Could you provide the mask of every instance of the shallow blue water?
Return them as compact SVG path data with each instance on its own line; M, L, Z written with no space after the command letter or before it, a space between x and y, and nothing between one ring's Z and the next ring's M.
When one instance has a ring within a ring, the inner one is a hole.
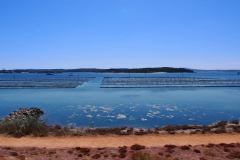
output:
M240 119L240 87L226 88L228 87L210 88L205 87L199 88L196 87L182 88L100 88L100 82L104 76L112 76L116 77L129 76L144 76L155 77L163 76L196 77L211 77L236 79L240 78L236 71L229 72L219 71L198 71L197 73L191 74L128 74L116 74L74 73L70 76L95 77L96 78L75 89L0 89L0 117L6 116L9 112L21 107L27 106L31 107L35 106L39 107L45 111L44 119L51 124L57 124L72 125L88 127L111 127L122 126L145 127L156 127L168 124L208 124L220 120ZM47 75L41 74L1 74L0 78L37 77L44 77ZM69 74L59 74L53 76L67 76Z

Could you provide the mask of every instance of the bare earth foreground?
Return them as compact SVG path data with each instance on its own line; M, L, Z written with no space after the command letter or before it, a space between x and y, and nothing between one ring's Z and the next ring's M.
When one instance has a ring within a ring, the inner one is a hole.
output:
M31 137L15 138L4 136L0 136L0 160L56 160L76 160L74 159L87 160L95 159L102 160L187 160L223 160L227 159L240 160L240 134L205 134L181 135L175 134L177 135L148 135L138 136L134 135L126 136L118 136L114 135L110 136L93 136L71 137Z
M15 138L3 136L0 136L0 146L23 147L38 147L55 148L78 147L90 147L94 148L99 147L113 147L126 146L130 146L134 144L138 144L143 145L147 147L158 147L163 146L167 144L182 145L197 145L213 143L215 144L222 143L240 143L240 134L194 134L192 135L148 135L138 136L134 135L124 136L115 136L117 135L109 136L93 136L71 137L31 137Z

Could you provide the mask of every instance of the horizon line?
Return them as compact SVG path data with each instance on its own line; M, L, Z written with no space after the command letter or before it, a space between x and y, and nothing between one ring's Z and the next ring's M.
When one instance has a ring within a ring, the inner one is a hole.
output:
M165 66L163 67L106 67L108 68L101 67L97 68L99 67L82 67L66 68L60 68L62 67L56 68L14 68L10 69L4 68L0 69L1 70L8 70L6 71L13 70L67 70L88 69L137 69L152 68L150 69L155 68L181 68L195 70L205 70L212 71L210 70L215 71L239 71L240 69L240 68L238 69L210 69L211 68L207 69L196 68L182 67L173 67Z

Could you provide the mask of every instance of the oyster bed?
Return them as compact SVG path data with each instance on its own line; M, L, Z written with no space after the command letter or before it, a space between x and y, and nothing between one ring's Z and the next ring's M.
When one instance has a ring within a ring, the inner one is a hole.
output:
M0 88L75 88L80 85L81 85L86 82L87 82L93 78L42 78L24 79L19 78L17 79L0 79Z
M226 79L208 78L180 77L118 77L120 78L112 77L104 77L104 78L101 85L102 88L117 88L146 87L239 87L240 85L240 80L238 79Z

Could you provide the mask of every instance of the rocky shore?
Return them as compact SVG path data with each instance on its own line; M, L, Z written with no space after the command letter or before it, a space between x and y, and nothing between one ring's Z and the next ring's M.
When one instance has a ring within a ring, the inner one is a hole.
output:
M55 136L73 136L96 135L135 135L158 134L202 134L209 134L214 133L212 134L231 133L240 133L240 120L225 121L221 121L208 125L171 125L165 126L158 128L131 128L127 127L113 128L86 128L70 127L66 127L59 125L48 125L39 118L45 113L37 107L35 108L21 108L17 111L11 113L0 121L0 133L12 135L17 136L33 135L38 136L48 136L46 135Z
M131 128L127 127L115 128L77 128L61 127L60 125L52 126L49 127L49 131L50 135L58 136L65 135L81 136L88 135L107 135L111 134L120 135L136 135L157 134L209 134L214 133L212 134L231 133L240 133L240 121L238 120L234 120L230 121L222 121L218 122L208 125L175 125L177 126L171 125L165 126L158 128L152 128L148 129L144 128Z

